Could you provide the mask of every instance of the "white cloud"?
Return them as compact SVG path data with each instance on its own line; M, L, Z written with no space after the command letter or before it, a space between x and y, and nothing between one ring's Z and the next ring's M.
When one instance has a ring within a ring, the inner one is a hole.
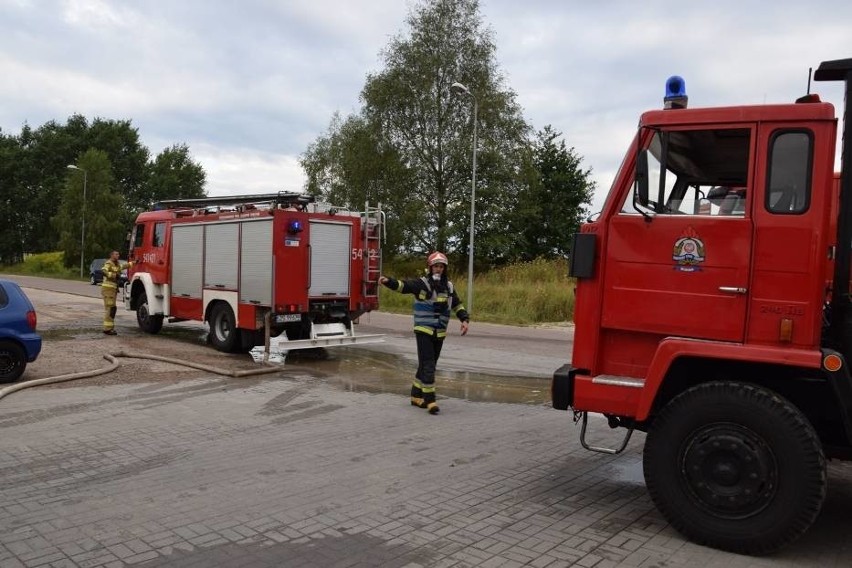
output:
M214 196L276 193L280 191L289 192L300 192L304 186L305 176L298 162L298 157L267 153L246 149L231 149L211 146L202 143L192 146L192 158L201 163L207 173L208 183L207 187L208 195Z
M335 110L345 114L356 110L366 74L380 68L380 53L392 36L405 32L405 19L414 0L247 0L243 2L200 0L127 2L116 0L66 0L55 4L22 0L0 0L0 74L8 79L0 83L0 129L16 133L25 122L35 127L49 120L63 121L72 114L132 120L153 154L171 144L185 142L207 170L209 193L219 195L246 187L263 192L301 187L305 179L297 160L310 142L325 131ZM641 111L661 106L664 80L673 73L685 77L692 107L791 101L805 91L807 69L823 60L849 57L848 22L852 20L852 3L824 0L817 5L778 0L769 8L759 0L718 0L712 4L616 1L601 3L548 0L480 0L484 23L494 31L498 64L534 129L552 124L592 169L599 187L593 208L599 207L632 136ZM815 84L812 88L838 107L843 103L840 85Z

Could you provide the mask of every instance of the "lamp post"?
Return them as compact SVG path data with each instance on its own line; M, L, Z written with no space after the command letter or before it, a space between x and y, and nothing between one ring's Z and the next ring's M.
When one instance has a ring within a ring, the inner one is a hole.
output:
M476 98L466 86L458 82L454 82L450 88L452 92L470 96L473 101L473 132L472 165L471 204L469 238L470 238L469 247L468 279L467 300L467 308L472 314L473 302L473 284L474 242L475 197L476 179L477 157L477 132L478 122L477 118L478 110L478 103Z
M85 233L85 223L86 201L87 179L87 171L74 165L68 165L67 168L74 170L82 171L84 176L83 191L82 216L81 239L80 268L80 277L83 278L84 264L84 255Z

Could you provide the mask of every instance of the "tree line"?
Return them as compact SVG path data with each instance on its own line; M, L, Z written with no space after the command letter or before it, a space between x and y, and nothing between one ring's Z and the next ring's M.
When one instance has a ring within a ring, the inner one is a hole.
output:
M381 55L383 70L368 75L360 95L361 109L345 118L335 113L328 129L311 144L300 159L307 176L307 191L328 201L359 209L367 202L380 203L388 216L386 252L418 256L435 249L449 252L460 259L467 255L473 178L473 139L476 126L475 215L475 256L478 265L497 265L512 261L566 256L573 234L586 214L595 188L590 169L583 169L581 157L563 141L561 133L549 125L534 133L498 68L493 33L483 24L478 0L423 0L409 11L406 33L393 37Z
M8 265L20 262L27 253L62 250L67 267L74 266L80 260L81 240L85 242L84 256L87 262L94 258L106 256L110 250L121 248L137 214L159 200L173 198L192 198L205 196L206 175L201 165L192 160L187 144L174 144L152 158L149 149L140 142L138 131L129 120L95 119L91 121L80 115L73 115L63 124L52 120L34 129L25 123L17 135L6 134L0 128L0 217L8 221L0 227L0 263Z

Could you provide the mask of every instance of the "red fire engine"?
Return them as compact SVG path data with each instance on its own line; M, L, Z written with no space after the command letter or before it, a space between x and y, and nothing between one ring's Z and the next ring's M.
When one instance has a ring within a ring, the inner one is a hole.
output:
M246 351L265 342L268 337L286 333L288 349L347 344L375 340L376 336L355 336L352 322L362 314L378 308L378 278L381 272L381 235L384 217L380 208L367 205L364 212L352 212L316 202L313 197L292 193L164 201L138 216L131 237L129 258L134 260L125 289L125 306L136 311L138 326L147 333L158 333L167 317L169 321L197 320L209 323L209 341L222 352Z
M682 79L674 77L667 82L666 109L643 113L636 135L599 216L581 227L574 240L570 265L576 281L575 334L572 362L556 371L551 388L554 408L574 411L575 420L582 420L581 444L588 449L613 454L623 451L633 430L646 432L643 466L647 488L658 509L676 529L697 542L740 553L767 554L802 535L818 515L827 492L826 458L852 460L852 303L850 299L850 250L852 243L852 142L843 144L841 174L833 173L837 127L834 107L809 94L790 104L689 109ZM822 62L814 77L815 81L845 81L845 133L852 136L852 59ZM594 447L586 441L589 412L605 414L610 427L627 429L622 443L616 448Z

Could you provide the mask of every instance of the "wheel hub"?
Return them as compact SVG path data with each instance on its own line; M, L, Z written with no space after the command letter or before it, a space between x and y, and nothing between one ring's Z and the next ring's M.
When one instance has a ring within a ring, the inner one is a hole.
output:
M703 428L690 437L681 457L684 479L694 499L703 507L718 515L733 518L747 517L756 514L769 504L777 488L777 466L773 452L758 435L751 430L735 424L718 424Z

